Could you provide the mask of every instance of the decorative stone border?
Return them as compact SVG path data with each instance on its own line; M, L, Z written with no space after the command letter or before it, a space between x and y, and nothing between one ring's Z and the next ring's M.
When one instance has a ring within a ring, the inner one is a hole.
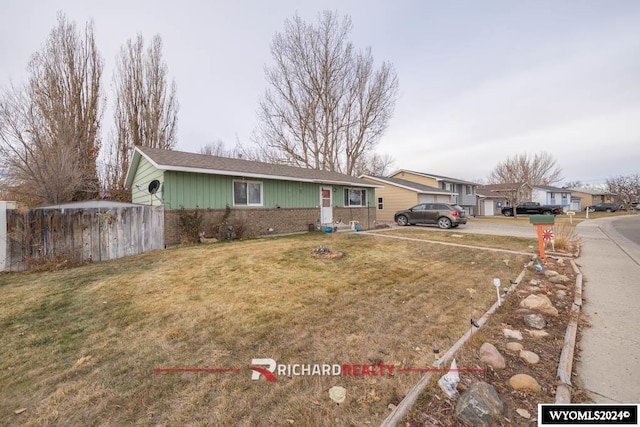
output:
M570 318L567 328L557 372L559 383L556 390L556 403L571 403L571 376L580 309L582 305L582 286L583 276L575 263L571 258L570 262L576 276L574 299L570 312ZM382 423L380 427L393 427L397 426L413 406L424 389L430 382L433 372L427 372L407 394L401 402L396 406ZM437 368L453 359L457 351L477 332L477 328L471 327L433 366ZM527 268L533 265L535 258L528 263L510 287L509 292L515 290L527 272ZM497 301L477 322L481 328L499 306Z
M424 389L428 385L434 372L427 372L407 394L404 398L391 412L379 427L395 427L406 415L413 406ZM453 359L456 353L479 329L472 326L443 356L433 363L433 366L437 368ZM499 303L497 300L477 322L480 328L486 323L489 318L499 307ZM513 291L524 277L528 267L532 266L534 261L532 259L525 267L519 275L509 289L509 292Z

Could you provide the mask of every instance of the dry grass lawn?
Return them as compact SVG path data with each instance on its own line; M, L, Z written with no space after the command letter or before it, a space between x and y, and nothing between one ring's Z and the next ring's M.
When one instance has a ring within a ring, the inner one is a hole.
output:
M489 235L470 233L461 233L454 230L443 230L433 227L404 227L400 228L384 229L376 233L384 236L385 235L427 240L432 241L451 243L461 245L484 247L514 251L535 254L538 250L538 244L536 239L520 237Z
M376 425L387 416L389 403L396 404L420 377L420 373L397 373L392 376L335 376L278 377L277 382L252 381L249 366L253 358L273 358L279 363L391 364L400 367L428 366L433 362L432 347L447 348L469 327L470 312L477 319L495 300L494 276L506 281L516 276L529 257L420 242L378 238L353 233L313 234L178 248L123 259L52 272L0 274L0 425L241 425L252 426L295 425ZM241 372L173 373L153 372L157 367L239 367ZM322 244L345 254L334 260L312 258L311 251ZM347 389L347 400L339 406L329 399L328 390L337 384ZM467 288L477 290L472 304Z

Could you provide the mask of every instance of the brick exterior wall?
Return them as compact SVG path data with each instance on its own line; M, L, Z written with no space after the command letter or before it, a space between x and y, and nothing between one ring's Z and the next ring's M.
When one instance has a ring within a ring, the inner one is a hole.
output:
M241 233L243 238L286 233L309 231L309 225L313 224L314 229L319 225L319 208L248 209L232 209L227 222L233 225L237 232ZM373 227L376 212L375 208L369 208L367 213L367 208L334 208L334 221L342 220L346 224L353 220L359 221L361 228L365 230ZM171 246L181 243L182 239L179 223L179 219L181 212L192 214L197 210L189 209L164 210L165 246ZM217 231L225 213L225 209L199 209L198 213L203 217L203 224L202 228L207 238L218 237Z
M342 221L343 223L347 224L351 221L359 221L359 224L363 230L366 230L374 228L374 223L376 219L376 207L364 208L346 208L334 207L333 214L333 218L334 222Z

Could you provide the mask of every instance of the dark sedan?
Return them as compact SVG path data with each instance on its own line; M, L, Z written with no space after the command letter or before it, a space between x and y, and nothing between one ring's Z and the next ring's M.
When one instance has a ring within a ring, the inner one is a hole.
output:
M615 212L619 209L619 205L618 205L614 203L600 203L595 205L589 206L587 208L589 212Z

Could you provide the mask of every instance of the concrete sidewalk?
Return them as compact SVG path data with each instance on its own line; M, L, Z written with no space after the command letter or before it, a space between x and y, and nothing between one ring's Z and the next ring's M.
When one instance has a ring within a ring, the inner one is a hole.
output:
M587 391L596 403L640 403L640 248L629 240L617 233L611 223L621 218L617 217L589 220L580 223L577 228L583 242L581 255L577 260L584 277L583 293L585 302L582 308L582 317L590 323L591 327L582 329L582 337L579 343L580 357L574 366L577 376L576 385ZM640 217L637 224L640 228Z

